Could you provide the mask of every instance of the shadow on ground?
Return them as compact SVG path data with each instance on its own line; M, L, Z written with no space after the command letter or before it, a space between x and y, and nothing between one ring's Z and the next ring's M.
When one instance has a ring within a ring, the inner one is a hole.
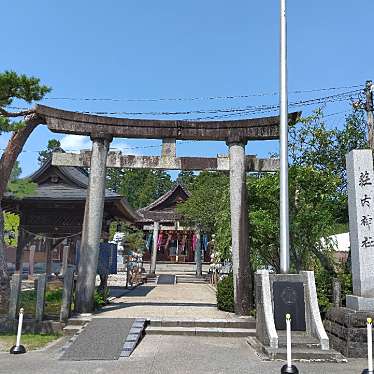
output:
M115 286L110 286L109 289L110 296L117 298L124 297L122 296L131 297L141 297L145 296L151 292L155 287L156 286L147 286L137 287L133 289L127 289L123 287Z

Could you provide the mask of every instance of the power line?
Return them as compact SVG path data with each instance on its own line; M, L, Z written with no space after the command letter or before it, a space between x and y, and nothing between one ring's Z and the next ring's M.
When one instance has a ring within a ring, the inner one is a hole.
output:
M122 151L130 150L135 149L159 148L161 148L163 144L158 144L160 145L137 146L129 147L115 147L115 146L109 149L109 151L121 150ZM39 150L23 150L20 152L27 153L38 153L44 151L46 151L46 149L43 149ZM191 140L183 141L179 141L178 139L178 144L182 144L180 145L196 142L194 141L189 141ZM70 149L66 149L66 151L71 152L79 152L85 149L72 149L68 148ZM5 148L0 148L0 151L5 151Z
M279 104L264 104L257 106L249 106L234 108L201 109L197 110L173 111L151 111L147 112L145 111L141 112L119 111L77 111L77 113L99 115L109 115L144 116L170 116L183 115L206 114L222 114L223 112L222 118L243 114L251 114L275 111L279 109ZM289 107L298 107L322 104L325 104L329 102L344 101L352 98L353 95L358 94L362 90L352 90L333 95L291 102L289 103ZM217 118L220 116L215 116L213 117L201 117L194 120ZM9 109L24 110L25 108L10 106Z
M85 101L99 101L122 102L149 102L172 101L187 101L210 100L218 100L237 99L241 99L255 97L276 96L280 93L277 92L270 92L266 93L257 93L241 95L212 96L194 97L163 98L136 98L132 99L128 98L104 98L82 97L47 97L42 100ZM298 94L318 92L329 91L333 91L347 89L358 88L362 85L353 85L351 86L331 87L327 88L323 88L304 90L297 90L288 92L291 94Z

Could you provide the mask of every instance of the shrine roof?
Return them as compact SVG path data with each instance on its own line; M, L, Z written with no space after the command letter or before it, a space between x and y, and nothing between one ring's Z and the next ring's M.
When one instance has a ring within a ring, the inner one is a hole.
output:
M171 190L170 190L150 204L149 205L138 210L137 213L144 218L139 221L144 222L158 221L160 222L167 221L171 221L178 220L182 218L180 214L176 212L176 207L178 203L186 201L191 195L191 194L186 187L179 183L176 183Z
M83 168L75 167L69 167L53 166L50 158L37 170L27 178L25 178L37 184L35 191L20 199L16 198L12 193L8 192L4 195L3 204L5 210L17 212L22 209L22 205L34 205L43 203L46 204L53 202L60 202L78 204L84 206L86 200L89 178L87 173ZM124 197L107 189L105 191L105 208L120 218L123 217L131 221L136 221L139 217L135 210L130 206Z

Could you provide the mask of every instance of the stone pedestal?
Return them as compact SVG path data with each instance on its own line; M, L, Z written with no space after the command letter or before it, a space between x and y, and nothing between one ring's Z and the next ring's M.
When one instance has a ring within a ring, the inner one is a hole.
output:
M325 329L329 337L331 347L340 352L345 356L349 358L367 358L367 318L370 317L374 319L374 311L370 312L358 311L347 308L338 308L334 307L327 312L324 324Z
M353 295L347 295L346 298L346 304L348 308L359 311L368 312L373 312L374 310L374 298L369 298Z
M318 304L314 273L310 271L304 271L299 274L270 274L265 270L257 272L255 276L256 286L256 337L262 344L276 350L279 348L279 336L285 329L285 314L291 313L292 330L305 331L304 337L313 337L318 340L321 350L329 350L329 340L322 323Z

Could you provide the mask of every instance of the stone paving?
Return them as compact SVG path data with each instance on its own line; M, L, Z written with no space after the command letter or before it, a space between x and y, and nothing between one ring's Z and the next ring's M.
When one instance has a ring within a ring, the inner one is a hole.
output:
M193 318L206 319L210 318L219 319L224 319L235 318L234 314L220 311L216 307L216 300L215 291L210 285L206 284L178 283L174 285L159 285L153 284L140 286L129 292L118 289L114 289L114 293L125 294L121 297L117 297L106 307L100 312L96 314L96 317L112 318L130 318L134 317L153 318Z
M246 338L192 336L146 335L130 358L111 361L61 361L62 349L68 338L64 337L42 351L29 352L24 355L15 356L7 353L0 353L0 374L51 374L49 373L66 374L143 373L156 374L213 373L217 374L224 373L279 373L284 362L276 362L262 361L247 343ZM163 285L149 284L138 287L131 291L119 287L124 280L120 275L112 278L113 294L117 296L112 303L94 316L94 318L127 318L132 317L190 319L234 319L235 315L217 310L215 292L208 284L199 284L181 283L173 285ZM340 374L359 373L366 367L366 360L351 360L347 363L297 363L300 373L319 374L340 372ZM98 334L97 339L101 338Z
M54 346L45 351L31 352L24 355L14 356L7 353L0 353L0 374L52 374L102 374L106 373L115 374L125 373L138 374L181 374L190 373L199 374L244 373L256 374L279 373L284 362L277 361L273 362L261 361L247 344L245 338L194 337L174 336L151 336L146 336L130 358L116 361L59 361L60 349L64 342L64 338ZM361 373L366 364L365 360L350 360L349 363L297 363L300 373L317 374L330 374L335 373L344 374Z

